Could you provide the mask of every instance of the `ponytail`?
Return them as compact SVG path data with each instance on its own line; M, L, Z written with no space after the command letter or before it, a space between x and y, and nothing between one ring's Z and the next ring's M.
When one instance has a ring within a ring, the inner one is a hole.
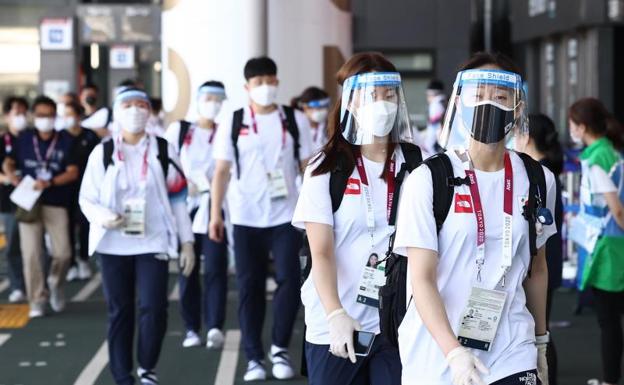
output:
M620 123L611 113L606 120L606 135L616 149L621 152L624 151L624 129Z
M568 112L569 117L575 124L584 124L589 132L598 137L607 137L618 151L624 151L624 132L621 125L598 99L592 98L582 98L571 105Z

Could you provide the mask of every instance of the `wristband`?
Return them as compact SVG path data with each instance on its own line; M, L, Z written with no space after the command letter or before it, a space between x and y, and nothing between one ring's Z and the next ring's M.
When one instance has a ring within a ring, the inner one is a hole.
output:
M550 341L550 334L547 330L546 334L538 336L535 337L536 341L536 345L544 345L549 343Z

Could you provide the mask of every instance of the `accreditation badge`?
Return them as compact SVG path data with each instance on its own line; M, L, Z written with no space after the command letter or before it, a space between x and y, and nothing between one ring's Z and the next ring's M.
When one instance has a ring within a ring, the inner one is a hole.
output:
M385 261L380 263L379 262L379 257L377 253L371 253L363 270L363 272L359 282L356 302L369 306L377 308L379 307L379 290L381 286L385 285Z
M489 351L494 340L506 300L507 293L503 291L485 289L477 287L473 287L466 307L462 315L458 335L458 340L462 346L480 350Z
M35 170L36 178L37 179L44 181L50 181L52 178L52 172L46 167L40 167Z
M288 195L288 190L283 170L284 169L278 168L273 171L268 173L269 187L270 196L272 200L276 200L285 199Z
M143 238L145 235L145 217L146 203L145 199L139 198L131 198L133 199L128 199L123 202L124 219L125 219L122 229L122 232L125 236L137 238Z

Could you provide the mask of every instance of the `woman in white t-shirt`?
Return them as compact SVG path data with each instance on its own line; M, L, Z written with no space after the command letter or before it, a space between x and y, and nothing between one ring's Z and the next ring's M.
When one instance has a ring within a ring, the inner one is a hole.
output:
M392 385L400 383L400 361L397 349L389 344L379 333L378 299L377 292L384 279L383 264L370 265L376 258L385 254L393 228L388 225L389 213L394 197L395 175L405 161L402 149L411 141L411 132L399 75L394 66L378 53L362 53L352 57L339 71L337 77L343 88L342 101L335 106L329 121L330 139L320 155L308 166L293 219L293 225L306 229L310 245L312 261L311 273L300 291L305 308L306 336L305 353L310 385L325 385L374 384ZM354 346L354 331L374 333L376 337L368 355L356 357ZM344 174L344 191L336 211L330 192L331 181L339 171Z
M501 54L478 53L465 64L457 77L440 140L452 165L454 176L465 179L455 187L448 215L438 233L433 208L434 195L431 170L426 166L419 167L405 181L398 213L395 252L408 257L408 309L399 330L399 347L403 369L402 384L453 385L522 385L547 383L546 347L547 339L545 316L548 277L543 244L556 230L552 221L525 220L523 213L529 190L527 172L519 155L504 148L510 132L527 130L522 82L515 65ZM544 168L547 190L547 202L542 202L540 213L547 217L548 211L554 212L555 184L553 174ZM536 226L538 253L533 259L530 254L529 226Z

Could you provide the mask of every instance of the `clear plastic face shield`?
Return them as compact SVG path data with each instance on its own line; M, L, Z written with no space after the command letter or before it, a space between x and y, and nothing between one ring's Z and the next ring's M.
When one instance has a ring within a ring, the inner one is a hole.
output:
M440 145L446 149L459 148L468 149L471 139L482 144L496 145L505 140L510 141L514 134L528 134L528 118L526 112L526 100L521 77L515 73L501 70L487 69L473 69L459 72L456 79L439 140Z
M402 88L400 75L395 72L371 72L352 76L344 81L342 93L340 121L343 136L350 143L356 145L363 145L389 142L393 143L408 142L413 142L408 113Z

